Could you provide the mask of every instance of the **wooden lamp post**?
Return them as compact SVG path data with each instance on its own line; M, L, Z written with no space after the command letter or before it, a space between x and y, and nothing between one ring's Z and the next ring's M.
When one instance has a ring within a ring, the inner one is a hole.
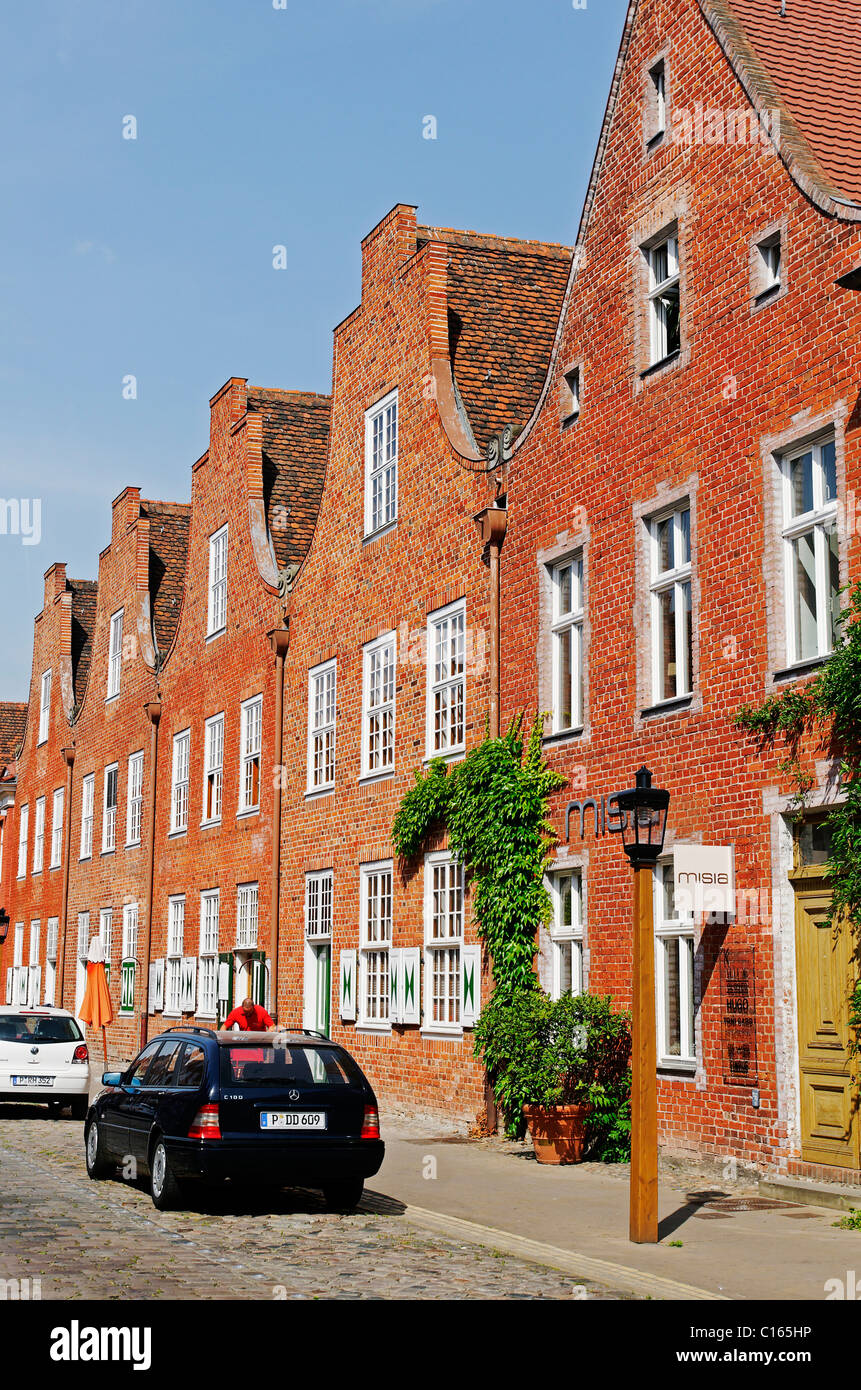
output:
M635 1243L656 1243L658 1239L658 1173L654 927L653 922L653 869L662 852L670 795L668 791L652 787L651 772L642 766L636 774L636 787L615 795L614 804L625 849L634 871L633 928L632 1052L630 1220L630 1240Z

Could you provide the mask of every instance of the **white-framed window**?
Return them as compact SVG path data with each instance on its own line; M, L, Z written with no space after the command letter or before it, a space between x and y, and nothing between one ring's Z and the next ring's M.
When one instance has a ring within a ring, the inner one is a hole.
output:
M580 995L584 990L583 951L583 910L582 875L580 870L554 872L550 877L550 892L552 907L550 926L551 973L550 992L555 1000L565 994Z
M466 661L466 608L464 600L460 600L430 615L427 628L428 696L427 729L427 757L461 751L465 745Z
M259 887L257 882L237 885L237 930L236 943L237 947L247 949L257 949L258 927Z
M35 806L32 872L36 874L41 872L43 867L46 811L46 798L43 796L36 799Z
M118 763L105 768L104 779L102 837L102 853L115 851L116 843L116 826L118 799Z
M29 964L30 968L38 967L40 960L40 939L41 923L40 919L33 919L30 925L30 941Z
M99 920L99 934L103 948L106 967L110 969L112 953L113 909L109 907L100 909Z
M21 806L19 818L19 835L17 877L22 878L26 876L27 868L28 839L29 827L29 807L26 803Z
M257 809L260 804L262 742L262 696L256 696L243 702L241 706L239 804L239 813Z
M783 456L781 463L783 506L783 534L787 644L787 658L790 665L822 658L833 650L837 636L836 618L840 610L839 595L840 583L837 514L838 510L835 443L832 437Z
M309 671L308 702L308 791L314 791L334 786L335 777L336 718L337 714L336 700L337 692L336 661L333 659Z
M108 674L107 679L107 697L109 701L120 693L121 677L124 609L120 609L110 617Z
M50 867L55 868L60 866L62 858L63 826L64 816L64 788L54 789L52 801L52 811Z
M142 829L143 782L144 755L142 751L137 751L129 757L127 771L127 816L126 839L128 846L141 843Z
M171 833L186 831L188 823L189 785L190 730L184 730L173 737L171 816Z
M397 516L398 399L397 388L365 413L365 535L371 534L394 522Z
M551 566L552 610L551 632L552 648L553 711L552 719L553 731L558 732L581 727L583 722L583 630L584 620L583 565L582 555L575 555Z
M363 712L362 775L370 775L390 771L394 768L396 638L394 633L389 633L364 646L363 652Z
M696 1065L694 979L694 926L692 917L678 914L675 907L673 863L659 862L654 872L656 957L657 1054L658 1066L691 1071Z
M13 956L12 997L10 1002L14 1005L26 1005L27 995L28 973L24 965L24 941L25 925L23 921L15 924L14 933Z
M222 810L223 755L224 743L224 714L218 714L206 720L204 728L204 773L203 796L203 823L220 822Z
M59 921L58 917L52 917L47 920L46 943L46 957L44 995L44 1004L53 1006L55 1002L58 947Z
M38 918L30 922L30 944L29 965L27 985L27 1007L36 1008L39 1004L40 979L41 975L40 966L40 948L41 922Z
M649 123L649 140L655 140L666 131L667 117L666 86L666 69L665 60L661 59L649 69L649 92L651 108L651 119Z
M779 289L781 284L781 263L782 257L781 234L778 229L757 243L756 272L756 290L758 295L766 295Z
M217 985L219 934L220 897L218 888L201 892L199 958L199 988L198 1013L202 1016L215 1018L217 1010Z
M390 1000L390 968L389 951L392 940L393 911L392 905L393 869L392 860L361 866L361 918L359 980L360 1023L385 1025L389 1023Z
M305 885L305 923L306 937L310 940L330 940L332 935L333 873L331 869L306 874Z
M76 967L75 1015L78 1014L83 1001L87 976L87 963L90 940L90 915L89 911L78 912L77 921Z
M226 628L227 588L228 528L226 524L209 538L208 610L207 615L207 636L212 636Z
M581 370L579 366L574 366L563 372L561 391L561 411L563 422L572 420L578 416L580 412L581 382Z
M90 858L92 854L93 838L94 796L95 773L85 775L82 782L81 823L80 846L80 859Z
M652 697L655 704L692 693L693 629L690 506L686 503L649 520L652 660Z
M181 1002L181 972L184 938L185 895L177 895L169 898L168 913L167 950L165 972L165 1014L179 1014Z
M122 959L136 959L138 946L138 924L139 908L137 903L126 903L123 908L122 933Z
M425 857L425 889L424 912L425 938L425 1027L460 1030L461 1024L461 956L464 928L464 889L462 868L448 853L433 853Z
M52 680L52 671L49 669L42 674L40 686L40 701L38 743L40 745L47 741L49 728L50 712L50 700Z
M680 276L677 235L674 233L645 248L648 267L648 288L650 339L650 365L654 365L675 354L680 350Z

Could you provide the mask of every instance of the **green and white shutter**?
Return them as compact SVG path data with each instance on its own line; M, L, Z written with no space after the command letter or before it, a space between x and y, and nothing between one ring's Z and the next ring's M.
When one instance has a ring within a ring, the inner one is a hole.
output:
M165 962L164 957L151 962L149 969L149 1014L164 1010L164 992Z
M357 950L341 950L339 961L339 1015L344 1020L356 1020L357 962Z
M421 956L421 947L402 948L401 954L400 987L400 1023L417 1026L421 1020L421 997L420 986Z
M461 948L461 1022L463 1027L473 1027L480 1013L481 1005L481 948L478 944Z
M389 953L389 1019L392 1024L398 1024L403 1022L401 1015L402 987L402 948L390 948Z
M136 971L137 963L135 958L130 957L121 961L121 982L119 1014L127 1016L134 1013Z

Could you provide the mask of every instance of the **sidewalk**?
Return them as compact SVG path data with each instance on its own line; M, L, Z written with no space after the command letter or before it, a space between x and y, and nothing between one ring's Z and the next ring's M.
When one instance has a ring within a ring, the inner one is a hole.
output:
M590 1164L579 1167L540 1166L526 1149L491 1141L471 1143L446 1135L439 1124L395 1120L384 1126L386 1157L380 1173L367 1184L367 1191L405 1204L418 1219L445 1232L445 1218L476 1226L475 1238L492 1245L495 1231L516 1238L511 1250L529 1257L527 1241L578 1256L583 1276L643 1289L654 1278L653 1297L713 1297L746 1300L825 1300L828 1279L845 1280L849 1271L861 1268L861 1233L834 1228L839 1212L778 1202L755 1209L737 1209L748 1202L763 1204L753 1186L680 1176L661 1177L658 1246L638 1246L628 1242L628 1168ZM693 1291L673 1293L663 1280L679 1281ZM564 1266L576 1276L577 1257ZM553 1263L553 1250L545 1249L543 1262Z

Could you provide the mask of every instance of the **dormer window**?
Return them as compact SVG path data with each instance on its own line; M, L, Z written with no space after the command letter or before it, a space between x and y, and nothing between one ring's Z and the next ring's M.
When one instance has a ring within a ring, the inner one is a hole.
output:
M365 510L364 527L366 537L396 522L397 516L398 397L398 396L395 389L365 413Z
M208 610L207 617L207 636L213 636L223 631L226 626L227 580L228 527L224 526L209 538Z

